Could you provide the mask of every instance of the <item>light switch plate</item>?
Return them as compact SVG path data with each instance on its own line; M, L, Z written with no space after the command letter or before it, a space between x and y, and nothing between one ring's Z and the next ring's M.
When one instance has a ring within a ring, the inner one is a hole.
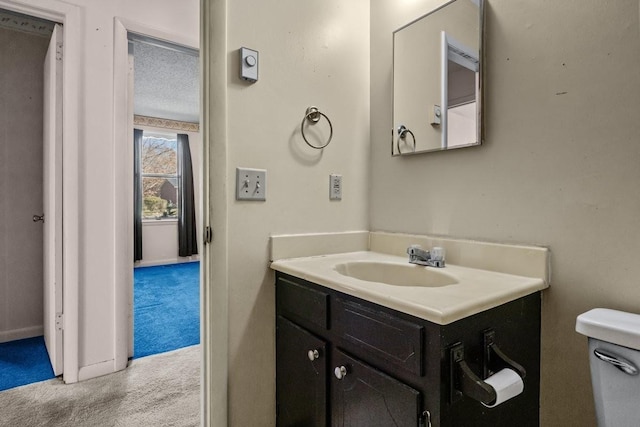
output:
M236 200L266 201L267 179L267 171L263 169L241 168L236 168Z
M330 174L330 200L342 200L342 176L338 174Z

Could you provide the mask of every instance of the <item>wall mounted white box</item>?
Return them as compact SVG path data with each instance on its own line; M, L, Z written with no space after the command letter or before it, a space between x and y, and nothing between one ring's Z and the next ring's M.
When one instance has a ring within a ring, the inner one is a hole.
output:
M258 81L258 63L259 55L258 51L252 50L244 47L240 49L241 57L241 78L252 83Z
M241 168L236 168L236 200L266 201L266 175L267 171L263 169Z
M342 175L336 174L330 174L330 200L342 200Z

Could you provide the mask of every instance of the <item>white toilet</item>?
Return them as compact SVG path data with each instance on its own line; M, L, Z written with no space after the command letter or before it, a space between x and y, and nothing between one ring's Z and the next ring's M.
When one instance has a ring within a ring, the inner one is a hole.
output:
M640 315L608 309L597 308L577 316L576 331L589 337L589 349L591 373L598 427L636 427L640 425Z

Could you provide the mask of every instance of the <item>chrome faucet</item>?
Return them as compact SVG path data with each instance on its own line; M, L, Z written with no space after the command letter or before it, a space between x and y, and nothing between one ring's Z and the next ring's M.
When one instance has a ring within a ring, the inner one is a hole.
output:
M411 245L407 250L409 257L409 263L426 266L436 267L441 268L445 267L445 263L444 258L443 249L438 247L433 247L433 255L430 251L422 249L419 245Z

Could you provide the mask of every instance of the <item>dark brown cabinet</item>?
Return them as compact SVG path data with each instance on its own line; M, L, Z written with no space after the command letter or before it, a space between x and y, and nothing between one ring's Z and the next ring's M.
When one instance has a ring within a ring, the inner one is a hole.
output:
M456 427L493 426L538 426L540 327L540 294L536 293L446 325L440 325L353 297L283 273L278 272L276 278L276 379L277 425L281 427L315 426L366 427L411 426ZM482 342L488 329L494 331L493 339L500 344L500 349L526 368L525 392L494 408L489 408L458 392L451 350L457 344L464 343L465 360L470 370L482 378L486 352Z
M276 386L278 394L278 424L289 426L326 426L327 406L327 368L326 343L288 320L278 316L277 321L277 338L276 345L281 351L277 359L277 371L282 374L277 376Z
M421 404L419 392L412 388L374 368L338 350L334 350L334 360L337 369L344 372L340 380L334 371L332 400L331 405L332 421L331 425L336 426L368 427L375 426L418 426L419 408Z

